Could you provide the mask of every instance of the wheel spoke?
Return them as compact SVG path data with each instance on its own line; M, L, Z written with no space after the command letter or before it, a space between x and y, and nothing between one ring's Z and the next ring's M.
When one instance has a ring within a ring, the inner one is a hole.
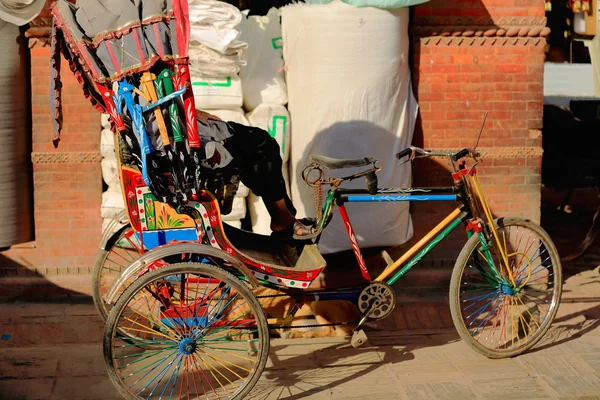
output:
M507 357L520 354L536 344L547 330L556 313L562 287L560 259L546 233L533 223L519 218L504 218L499 220L497 231L499 240L482 245L477 235L472 237L459 256L452 279L451 298L452 316L462 318L463 328L457 325L460 336L474 349L490 357ZM501 264L500 255L503 251L507 256L507 267L515 282L496 275L492 269L486 270L482 265L483 259L495 265ZM490 255L491 259L487 260L482 253ZM486 245L491 246L488 253ZM502 249L495 248L500 245Z
M235 394L246 394L264 367L268 349L268 325L260 305L250 290L233 276L213 266L209 269L202 264L183 263L162 267L139 278L126 290L115 305L107 326L112 334L108 353L111 361L106 365L118 377L116 381L110 373L111 380L134 397L153 399L166 398L190 399L205 398L209 400L227 398Z

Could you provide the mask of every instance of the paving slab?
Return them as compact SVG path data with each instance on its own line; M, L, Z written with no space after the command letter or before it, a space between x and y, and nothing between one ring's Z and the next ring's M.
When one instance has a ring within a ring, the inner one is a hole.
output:
M402 385L408 399L425 400L437 399L442 400L461 399L468 400L477 398L473 391L471 389L468 384L460 382L444 382L440 383L433 382L429 383Z
M472 350L457 334L453 328L430 329L432 313L419 328L398 328L384 331L368 332L369 344L357 349L350 347L348 338L299 339L272 339L267 368L248 399L346 399L425 399L429 400L448 399L600 399L600 282L593 273L567 279L568 296L561 305L555 322L540 344L525 354L512 359L490 360ZM103 326L91 303L65 304L3 303L0 309L0 399L82 399L91 400L118 399L117 393L106 375L101 345Z
M35 377L37 378L19 379L0 379L0 393L3 400L46 400L50 398L55 382L54 378L47 378Z
M545 389L545 385L537 379L532 377L515 378L507 379L499 375L496 379L481 380L473 383L473 387L478 399L499 399L497 400L514 399L530 400L537 399L549 399L556 398L557 394Z
M581 396L600 395L600 376L597 374L584 374L586 375L550 376L542 376L541 378L560 396Z

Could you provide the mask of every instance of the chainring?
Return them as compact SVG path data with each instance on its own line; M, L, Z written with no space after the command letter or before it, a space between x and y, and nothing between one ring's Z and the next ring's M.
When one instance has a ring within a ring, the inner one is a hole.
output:
M361 292L358 299L358 307L363 316L367 313L367 317L375 320L382 319L390 315L394 309L396 304L396 295L393 287L383 282L372 282L366 287Z

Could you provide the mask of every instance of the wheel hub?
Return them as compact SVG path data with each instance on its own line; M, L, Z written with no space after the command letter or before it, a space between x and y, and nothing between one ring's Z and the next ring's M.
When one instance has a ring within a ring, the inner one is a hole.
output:
M517 292L515 289L510 286L506 284L502 283L499 287L500 292L506 295L510 296L514 296Z
M192 339L188 338L185 338L180 341L179 346L180 351L184 354L189 355L193 354L196 350L197 346L196 342Z

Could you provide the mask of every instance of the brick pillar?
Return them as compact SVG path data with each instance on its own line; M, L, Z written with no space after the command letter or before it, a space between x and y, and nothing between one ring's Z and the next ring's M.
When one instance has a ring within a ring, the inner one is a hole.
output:
M58 275L88 275L97 254L101 228L100 210L102 187L99 146L101 126L99 114L84 97L80 86L73 76L64 60L62 66L64 127L62 141L56 150L51 143L53 132L49 106L50 50L47 39L32 39L30 43L32 76L33 152L35 239L34 243L4 252L0 255L11 261L0 267L0 275L41 275L47 277ZM87 276L84 283L92 285Z
M542 153L541 133L543 105L543 71L545 36L550 32L545 26L544 0L457 0L452 2L433 0L415 8L412 23L413 76L415 92L420 106L420 119L415 138L415 144L432 149L456 149L474 146L485 112L490 112L479 144L485 160L479 169L482 183L489 197L493 213L498 216L522 216L540 222L541 159ZM412 213L415 224L415 238L419 238L453 209L453 205L427 204L413 204ZM414 186L439 185L452 185L444 159L416 163ZM442 259L454 259L465 240L464 232L457 232L453 240L445 241L432 256Z

